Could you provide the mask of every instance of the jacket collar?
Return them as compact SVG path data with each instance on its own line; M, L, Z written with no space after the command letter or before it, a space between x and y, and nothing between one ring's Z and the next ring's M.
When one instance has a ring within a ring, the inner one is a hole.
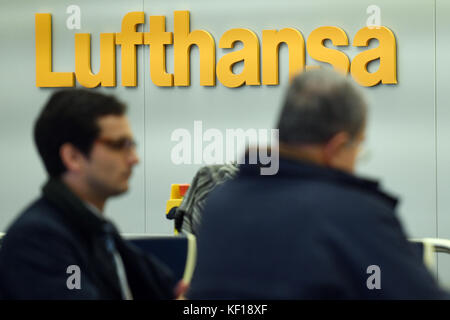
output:
M280 157L279 162L279 170L277 174L273 176L266 175L260 177L282 177L296 179L301 179L320 180L352 188L358 189L364 192L371 193L383 199L391 206L395 208L398 203L398 199L382 191L378 181L359 177L337 169L320 166L312 163L288 158ZM260 164L244 164L240 166L240 174L250 176L260 175Z
M110 229L114 227L107 220L91 211L82 200L77 197L60 179L52 178L43 186L43 196L60 211L64 219L68 221L71 226L75 228L84 235L89 237L99 233L115 231Z

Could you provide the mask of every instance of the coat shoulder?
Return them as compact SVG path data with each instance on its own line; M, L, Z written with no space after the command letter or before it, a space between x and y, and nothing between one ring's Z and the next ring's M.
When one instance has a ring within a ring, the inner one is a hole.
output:
M69 226L64 221L60 212L45 199L46 198L41 197L30 204L24 209L10 225L7 229L4 241L5 246L9 242L13 242L14 239L38 237L44 235L46 239L53 238L57 241L58 240L65 239L69 240L72 236L72 232Z

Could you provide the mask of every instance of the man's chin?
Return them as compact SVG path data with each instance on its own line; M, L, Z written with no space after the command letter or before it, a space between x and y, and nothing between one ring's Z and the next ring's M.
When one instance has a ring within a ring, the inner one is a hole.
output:
M118 188L111 190L110 195L112 197L121 195L127 192L129 188L128 183L127 184Z

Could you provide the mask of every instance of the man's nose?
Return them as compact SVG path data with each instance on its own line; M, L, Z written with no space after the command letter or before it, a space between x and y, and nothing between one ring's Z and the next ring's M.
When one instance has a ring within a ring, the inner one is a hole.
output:
M131 165L134 165L138 164L140 160L138 155L137 152L136 148L132 148L130 151L128 160Z

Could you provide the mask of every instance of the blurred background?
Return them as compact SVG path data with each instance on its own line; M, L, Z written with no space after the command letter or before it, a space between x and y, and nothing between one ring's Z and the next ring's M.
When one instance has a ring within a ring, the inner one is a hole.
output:
M286 0L210 1L202 0L166 1L131 0L127 1L97 0L58 1L42 0L38 2L0 0L0 69L2 73L0 80L0 232L4 232L19 212L38 195L46 177L32 139L32 130L35 118L51 93L59 88L37 88L35 78L35 13L52 13L53 53L53 71L75 72L74 33L91 33L92 72L98 72L100 65L99 33L120 32L123 15L133 11L144 11L147 23L138 27L138 31L148 31L150 15L166 16L166 31L173 32L173 11L190 10L190 30L202 29L210 32L216 42L216 62L228 52L242 48L242 43L237 43L234 49L219 49L218 42L223 33L234 28L248 28L257 34L261 45L261 30L295 28L301 32L305 40L312 31L321 26L337 26L346 31L350 46L338 48L351 59L364 49L351 46L355 33L365 26L372 15L367 9L377 7L382 24L394 32L397 43L397 84L362 88L369 102L370 117L366 145L367 155L357 168L359 174L380 179L384 189L400 197L399 215L410 238L436 237L450 239L450 104L450 20L450 2L443 0L400 0L290 1ZM191 48L191 86L162 88L153 84L150 75L150 47L141 45L137 51L137 87L121 87L120 46L116 46L117 72L117 87L94 89L116 95L129 106L129 115L138 145L141 162L134 171L129 193L108 202L106 211L123 233L173 234L173 223L165 219L165 208L172 183L189 183L201 164L173 164L170 154L176 143L170 140L175 129L184 128L193 133L195 120L202 120L203 130L215 128L224 133L226 129L269 129L274 127L288 81L288 49L285 44L280 47L280 84L276 86L244 86L237 88L226 88L217 79L215 87L200 86L200 65L198 47ZM440 283L450 284L450 259L440 255L437 269ZM71 4L80 7L80 29L69 29L65 23L71 14L66 11ZM167 73L173 73L173 46L168 44L166 51ZM327 65L313 60L306 52L306 65ZM377 71L379 61L369 63L369 72ZM242 71L243 64L239 64L233 69L236 74ZM378 40L371 40L369 48L378 46ZM330 41L325 41L326 47L335 48Z

